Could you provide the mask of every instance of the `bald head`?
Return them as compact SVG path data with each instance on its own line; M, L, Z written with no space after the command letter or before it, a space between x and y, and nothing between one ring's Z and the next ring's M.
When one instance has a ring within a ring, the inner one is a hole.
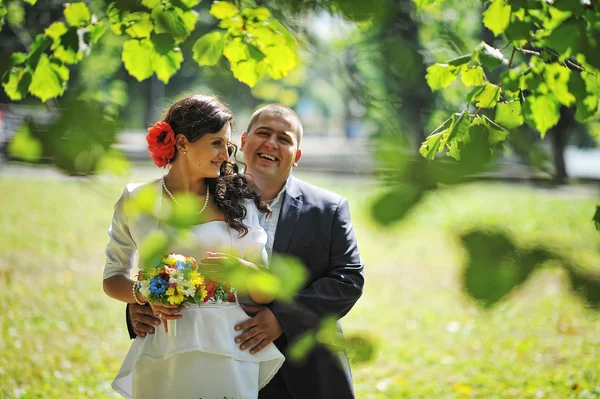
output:
M266 114L275 116L288 117L294 125L293 128L297 138L298 146L300 145L303 134L303 127L301 122L299 118L295 112L290 108L282 104L274 103L265 106L257 110L251 117L248 123L246 130L249 134L253 126L258 120L261 116Z

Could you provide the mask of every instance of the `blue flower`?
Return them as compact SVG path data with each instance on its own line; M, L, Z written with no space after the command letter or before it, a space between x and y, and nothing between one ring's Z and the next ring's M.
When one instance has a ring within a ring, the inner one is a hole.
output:
M167 282L162 278L158 276L150 280L149 289L151 293L157 296L161 295L167 290L168 286Z
M179 270L184 270L186 263L187 262L181 261L177 261L175 267Z

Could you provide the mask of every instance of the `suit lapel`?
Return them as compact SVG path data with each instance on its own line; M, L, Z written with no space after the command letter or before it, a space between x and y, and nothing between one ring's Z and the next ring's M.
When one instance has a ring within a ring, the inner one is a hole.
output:
M302 195L299 189L297 179L292 176L288 180L287 186L276 230L273 247L273 253L286 253L297 221L300 213L300 209L302 205Z

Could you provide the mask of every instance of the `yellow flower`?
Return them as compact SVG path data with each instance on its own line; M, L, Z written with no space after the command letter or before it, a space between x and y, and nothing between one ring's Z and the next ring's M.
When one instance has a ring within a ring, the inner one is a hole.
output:
M199 295L199 301L202 302L206 297L208 293L207 292L205 286L201 286L196 295Z
M194 285L196 286L204 284L204 279L202 275L199 272L195 271L191 271L190 274L190 282Z
M170 288L167 290L167 294L169 295L168 300L169 303L173 305L178 305L183 302L184 298L183 292L181 290L177 289ZM168 294L170 289L174 292L172 294Z

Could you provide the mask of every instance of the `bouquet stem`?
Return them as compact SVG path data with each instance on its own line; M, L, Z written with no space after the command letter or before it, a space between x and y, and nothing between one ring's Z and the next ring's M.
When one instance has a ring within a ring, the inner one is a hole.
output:
M177 320L167 320L167 335L170 337L176 337L177 333Z

